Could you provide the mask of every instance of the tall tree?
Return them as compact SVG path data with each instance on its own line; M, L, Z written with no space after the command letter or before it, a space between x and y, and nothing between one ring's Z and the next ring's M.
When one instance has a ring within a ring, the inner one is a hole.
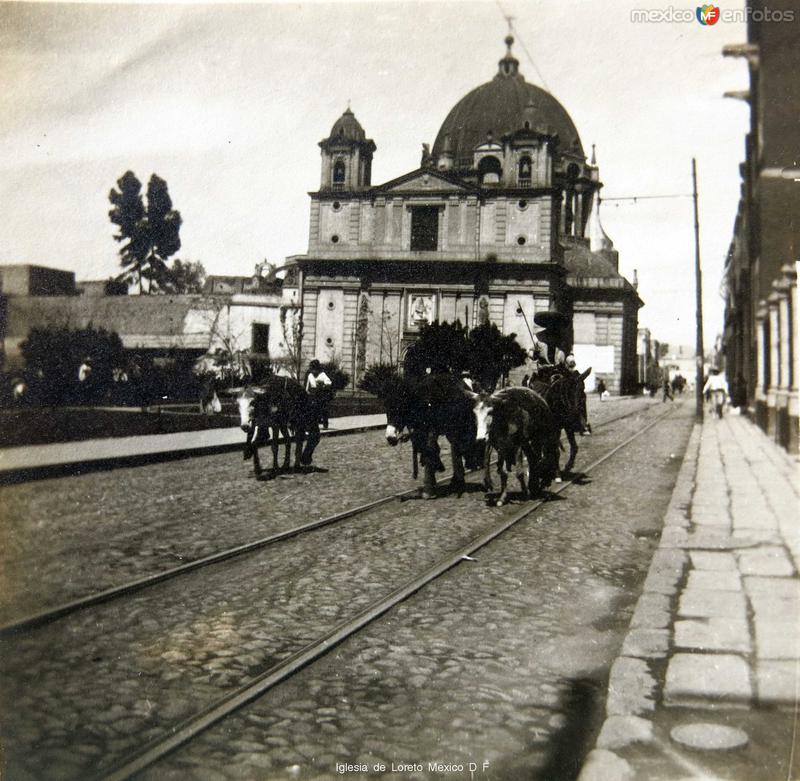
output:
M154 174L150 178L147 189L147 207L143 202L140 182L133 172L127 171L117 182L118 190L112 189L108 195L113 207L109 212L110 220L119 227L119 232L113 237L119 242L124 242L120 249L121 261L128 280L138 283L139 293L143 292L143 279L148 279L148 293L153 283L164 277L167 270L166 261L181 247L179 235L182 220L179 212L173 209L166 181Z

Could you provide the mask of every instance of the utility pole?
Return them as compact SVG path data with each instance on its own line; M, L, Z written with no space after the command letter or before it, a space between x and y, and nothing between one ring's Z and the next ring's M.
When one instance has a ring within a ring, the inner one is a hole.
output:
M694 216L695 256L696 306L696 420L702 424L704 415L703 402L704 358L702 304L702 282L700 257L698 200L696 161L693 157L692 163L693 196Z

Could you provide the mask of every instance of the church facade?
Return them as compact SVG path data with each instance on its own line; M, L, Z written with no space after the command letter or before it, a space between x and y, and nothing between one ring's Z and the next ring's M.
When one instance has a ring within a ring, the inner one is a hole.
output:
M599 224L598 202L600 185L598 167L586 158L577 130L565 109L548 92L526 82L512 53L512 36L493 80L468 93L448 114L431 149L425 144L420 168L388 182L373 186L370 175L376 146L348 108L334 124L329 136L322 141L320 190L312 193L308 253L286 259L298 286L302 310L302 351L306 359L336 360L357 379L372 363L398 363L425 323L459 320L469 327L493 322L505 333L515 333L523 348L532 346L536 313L553 310L566 314L573 326L567 337L580 362L592 361L598 347L607 348L595 373L614 392L629 392L635 380L637 313L642 303L633 287L616 270L616 253Z

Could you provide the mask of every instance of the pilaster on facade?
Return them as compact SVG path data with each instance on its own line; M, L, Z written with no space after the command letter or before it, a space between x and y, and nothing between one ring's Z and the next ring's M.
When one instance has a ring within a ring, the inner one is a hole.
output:
M768 369L770 358L769 346L770 342L769 310L765 301L760 301L756 311L757 339L756 343L757 349L756 356L757 380L754 398L760 402L766 402L766 394L769 375Z
M768 298L768 325L770 332L770 349L769 353L770 379L767 389L767 433L774 438L777 428L777 414L776 410L778 390L781 384L781 357L782 349L779 310L780 296L774 291Z

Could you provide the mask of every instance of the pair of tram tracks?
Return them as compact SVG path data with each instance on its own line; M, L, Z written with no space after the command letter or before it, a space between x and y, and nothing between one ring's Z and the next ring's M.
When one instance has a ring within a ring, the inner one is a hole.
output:
M390 494L317 520L308 522L261 538L208 555L150 575L48 608L0 626L0 639L22 633L51 623L85 609L103 604L122 597L134 594L172 579L246 554L255 552L275 544L365 513L389 503L414 498L419 495L419 488L415 487L406 491ZM604 420L593 427L595 430L649 409L645 407ZM449 473L440 478L443 482L453 475ZM482 472L480 467L470 473Z
M233 691L219 698L195 714L172 726L166 736L154 739L136 751L119 760L110 768L95 776L95 781L124 781L142 772L197 737L211 727L240 710L353 636L398 605L464 561L473 561L473 555L519 523L532 515L548 501L548 497L532 502L455 551L445 556L423 571L368 606L355 616L341 622L279 663L267 669ZM671 407L572 477L551 491L551 496L560 494L671 415L675 408ZM351 517L356 512L388 502L397 497L385 497L339 516ZM629 413L598 424L597 428L636 413ZM333 522L330 518L315 523L314 528ZM288 531L280 537L293 536ZM395 496L413 493L415 489Z

